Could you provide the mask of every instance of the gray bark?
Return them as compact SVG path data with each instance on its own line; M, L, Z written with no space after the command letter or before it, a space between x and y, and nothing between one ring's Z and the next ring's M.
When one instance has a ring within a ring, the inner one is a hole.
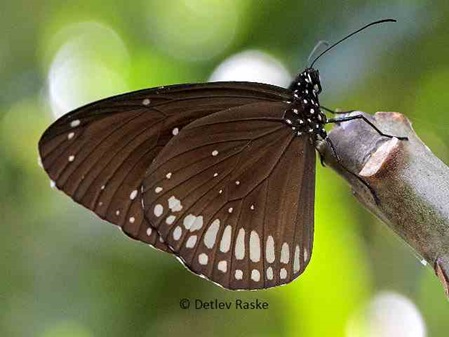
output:
M411 246L425 261L432 265L444 288L449 297L449 168L431 152L429 148L418 138L407 118L401 114L393 112L378 112L373 116L360 112L355 112L343 116L363 114L385 133L391 135L408 137L408 142L379 135L370 125L359 119L337 124L329 134L329 139L334 146L335 153L328 142L321 142L318 146L326 164L335 170L349 182L357 199ZM373 191L377 198L373 197Z

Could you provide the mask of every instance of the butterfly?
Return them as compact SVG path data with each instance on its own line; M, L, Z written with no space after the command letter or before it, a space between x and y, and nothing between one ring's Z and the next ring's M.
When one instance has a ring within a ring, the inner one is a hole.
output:
M316 140L327 139L325 124L338 118L328 119L321 109L319 95L322 89L319 71L313 68L313 63L325 52L352 35L371 25L392 20L388 19L371 23L344 38L321 53L310 66L298 74L288 89L266 84L246 82L222 82L174 85L137 91L94 102L62 116L45 131L39 142L39 152L43 167L56 187L103 219L118 226L129 236L175 256L190 270L227 289L262 289L289 283L304 272L312 255L314 219L315 149Z

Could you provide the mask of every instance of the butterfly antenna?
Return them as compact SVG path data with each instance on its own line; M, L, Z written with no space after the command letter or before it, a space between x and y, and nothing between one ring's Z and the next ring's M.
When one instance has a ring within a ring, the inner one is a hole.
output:
M329 45L329 42L324 40L319 40L312 50L309 55L307 59L307 64L310 64L310 61L316 52L322 45L326 47L326 49Z
M384 20L380 20L372 22L366 25L346 36L329 47L319 54L314 60L310 66L310 68L312 68L316 61L323 55L333 48L349 38L371 26L387 22L397 22L397 20L393 19L382 19ZM316 49L315 47L314 50Z

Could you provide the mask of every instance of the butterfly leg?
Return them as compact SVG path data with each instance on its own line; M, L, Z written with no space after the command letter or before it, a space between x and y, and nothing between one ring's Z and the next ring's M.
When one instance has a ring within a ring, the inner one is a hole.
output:
M409 137L402 137L390 135L384 133L380 130L369 120L364 116L362 115L356 115L352 116L345 116L333 118L329 118L326 123L338 123L357 119L361 119L368 124L380 135L384 137L393 138L398 138L399 140L403 140L407 141Z
M366 186L371 193L374 200L377 205L379 205L380 204L380 200L375 192L370 185L359 176L354 173L344 166L338 154L337 153L335 148L331 140L327 137L325 140L331 149L336 160L340 167L351 175L353 176L365 186ZM323 158L320 152L318 152L320 155L320 160L324 159Z
M326 167L324 160L324 155L319 151L317 147L316 148L316 149L318 153L320 160L320 164L321 162L322 167Z

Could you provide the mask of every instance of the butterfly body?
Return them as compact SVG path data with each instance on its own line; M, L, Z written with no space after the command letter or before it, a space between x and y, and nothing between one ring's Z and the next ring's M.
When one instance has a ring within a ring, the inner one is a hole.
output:
M319 102L318 95L321 91L321 87L320 78L318 70L312 68L308 68L300 73L292 83L288 89L292 90L293 97L291 102L293 107L285 112L284 119L288 126L289 124L298 137L304 134L310 134L314 140L318 134L323 140L328 136L324 128L327 120L325 114L321 112Z

